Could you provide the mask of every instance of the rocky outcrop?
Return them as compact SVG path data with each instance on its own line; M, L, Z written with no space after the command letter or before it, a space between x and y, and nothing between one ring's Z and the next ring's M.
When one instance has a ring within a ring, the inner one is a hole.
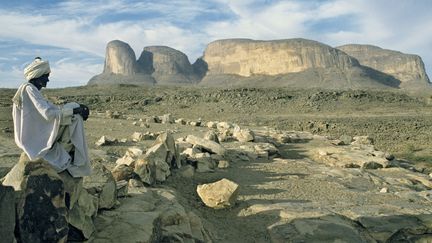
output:
M425 71L424 64L420 56L384 49L379 47L370 45L348 44L336 48L355 58L360 62L360 64L377 70L392 76L401 81L403 86L415 85L416 82L421 83L429 83L429 79Z
M304 39L293 39L269 41L261 41L246 39L228 39L211 42L207 47L204 53L203 59L208 65L208 74L233 74L245 77L249 77L255 75L277 75L291 73L301 72L311 68L329 68L336 67L342 69L347 69L351 67L359 65L357 60L336 49L318 42Z
M117 40L109 42L107 46L105 66L103 73L90 79L88 85L99 84L147 84L180 85L200 83L205 86L241 86L270 87L313 88L338 89L399 88L410 87L405 84L411 80L421 80L424 85L428 84L428 78L425 72L423 63L420 57L382 49L377 47L358 45L351 45L343 46L338 49L316 41L298 38L294 39L274 40L266 41L246 39L228 39L211 42L204 51L204 55L196 60L192 65L185 54L175 49L165 46L149 46L144 48L138 60L135 59L135 54L128 44Z
M139 68L137 63L135 54L131 47L127 43L117 40L113 40L107 44L106 51L105 66L102 74L94 76L90 80L88 84L90 85L99 84L152 84L156 81L149 75L149 73L144 71Z
M187 56L183 53L175 49L165 46L148 46L150 47L145 47L138 60L138 64L142 70L152 73L153 78L157 81L158 84L168 84L191 83L196 83L198 79L189 61Z
M16 227L18 234L18 242L66 242L69 229L67 219L67 207L65 199L65 187L63 182L55 170L44 160L32 161L28 160L27 156L23 155L18 163L6 176L3 185L11 186L20 193L17 200L16 223Z
M4 186L0 184L0 236L3 242L15 242L14 232L15 226L15 194L13 188L8 186Z
M88 85L99 84L171 84L190 84L198 82L199 78L196 74L186 55L178 50L165 46L153 46L145 47L138 60L137 60L134 52L130 46L126 43L118 40L115 40L108 43L106 50L106 56L104 69L102 74L97 75L90 79Z
M207 47L202 58L207 65L208 71L200 84L211 86L229 85L234 86L256 86L260 87L279 86L299 88L320 88L335 89L358 88L379 88L398 87L398 81L374 70L365 68L354 58L339 50L319 42L303 39L292 39L264 41L245 39L228 39L211 42Z
M201 199L205 204L207 206L216 209L221 209L230 207L234 206L236 198L238 193L239 185L225 178L213 183L205 184L197 186L197 192Z
M128 75L132 75L138 73L138 67L136 63L136 57L134 52L130 46L126 43L118 40L115 40L108 43L106 49L106 56L104 69L103 73L108 73Z

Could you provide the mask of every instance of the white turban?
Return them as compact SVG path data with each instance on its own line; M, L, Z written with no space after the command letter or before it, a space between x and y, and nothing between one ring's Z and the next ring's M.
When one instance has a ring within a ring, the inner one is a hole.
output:
M50 69L49 62L47 61L42 61L42 59L38 57L36 59L24 69L24 75L27 81L32 80L30 79L41 77L42 75L50 73Z

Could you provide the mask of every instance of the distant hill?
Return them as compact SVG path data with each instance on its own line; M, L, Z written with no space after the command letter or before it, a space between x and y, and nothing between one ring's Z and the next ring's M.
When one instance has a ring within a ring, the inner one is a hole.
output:
M212 42L205 48L204 55L191 65L184 53L166 46L157 46L145 47L137 61L135 54L128 44L117 40L109 42L106 49L105 67L103 73L92 78L88 84L139 84L180 85L197 84L205 86L246 86L269 87L317 88L334 89L383 89L406 88L429 85L429 80L425 72L423 63L420 57L373 47L386 53L385 55L378 51L373 51L360 45L350 45L334 48L316 41L304 39L294 39L263 41L244 39L226 39ZM386 64L372 65L379 52L379 60ZM406 59L398 58L396 54Z
M401 81L401 87L411 89L425 86L430 84L429 79L425 71L424 64L420 56L411 54L406 54L396 51L384 49L379 47L370 45L348 44L336 48L343 51L349 55L356 58L360 63L360 64L388 74Z

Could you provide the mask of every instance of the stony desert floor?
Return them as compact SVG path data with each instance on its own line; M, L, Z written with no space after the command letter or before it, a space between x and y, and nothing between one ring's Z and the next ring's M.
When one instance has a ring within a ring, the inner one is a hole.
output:
M47 90L42 91L49 99L58 104L74 101L88 105L92 111L92 115L86 123L87 140L91 150L104 150L108 156L106 166L113 169L116 160L131 146L147 148L153 141L131 142L99 147L94 144L103 134L117 139L128 138L135 132L161 132L170 130L176 139L191 134L201 136L208 131L209 127L174 124L149 123L145 126L140 126L140 119L167 114L190 121L201 121L203 125L208 121L226 121L252 130L257 134L288 132L298 138L295 142L279 144L278 155L262 158L238 159L233 154L228 169L216 169L212 172L197 173L191 178L184 178L175 173L156 187L173 188L179 195L178 201L186 208L195 212L203 219L204 224L214 242L281 242L285 239L312 241L323 237L338 238L346 241L357 242L403 237L392 231L397 223L415 227L420 217L429 217L432 204L428 193L432 189L428 175L432 170L432 114L429 94L418 96L401 92L379 91L344 91L237 88L169 87L142 87L126 85L103 87L94 86ZM369 170L362 168L343 168L327 163L323 156L331 153L322 151L344 136L368 136L373 140L374 150L395 156L399 168L408 168L414 179L403 182L397 179L403 170ZM0 178L18 159L20 152L13 143L13 127L11 119L11 98L16 90L0 89ZM196 193L196 185L217 181L223 177L240 184L240 191L236 205L231 209L216 210L206 207ZM236 142L228 142L223 145L233 151L240 147L249 145ZM107 111L120 113L119 119L109 118L105 115ZM431 225L419 234L431 233ZM326 235L326 227L330 227L334 235ZM313 239L307 235L317 235ZM306 225L315 225L311 229ZM298 239L293 235L300 235Z

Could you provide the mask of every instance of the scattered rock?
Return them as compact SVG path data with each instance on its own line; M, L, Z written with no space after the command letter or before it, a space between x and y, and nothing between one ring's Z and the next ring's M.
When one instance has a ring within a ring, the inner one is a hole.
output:
M373 139L368 136L354 136L353 139L354 140L350 143L353 145L373 145Z
M254 141L254 133L249 129L242 129L238 126L237 125L234 129L233 133L233 137L240 142L250 142Z
M128 180L134 178L135 175L133 167L131 167L125 164L120 164L116 166L111 172L115 181Z
M174 117L170 114L165 114L158 119L160 119L162 124L169 124L174 123Z
M215 142L219 144L220 143L218 139L218 136L216 132L212 130L209 130L209 131L205 133L204 138L205 139Z
M121 181L117 181L116 185L117 189L117 196L120 197L124 197L128 195L128 181L124 180L119 180Z
M110 138L106 136L102 136L95 144L98 146L104 146L111 145L117 142L117 139Z
M109 170L101 163L93 160L92 165L92 171L93 171L91 176L84 177L83 186L91 194L99 198L99 202L98 204L100 209L109 209L113 208L116 202L117 198L117 193L116 182L113 176Z
M225 160L220 160L218 164L218 168L223 169L224 169L228 168L230 164L229 165L229 161Z
M184 166L178 170L178 172L182 177L187 178L192 178L194 176L195 172L195 168L193 166L189 165L186 165Z
M188 142L192 144L201 146L202 147L207 151L218 154L224 156L226 152L226 150L224 147L217 143L212 141L197 137L192 135L188 135L186 139L186 142Z
M217 209L232 207L235 203L239 187L236 183L235 183L225 178L221 180L214 183L205 184L197 186L197 192L201 199L205 204L206 206Z

